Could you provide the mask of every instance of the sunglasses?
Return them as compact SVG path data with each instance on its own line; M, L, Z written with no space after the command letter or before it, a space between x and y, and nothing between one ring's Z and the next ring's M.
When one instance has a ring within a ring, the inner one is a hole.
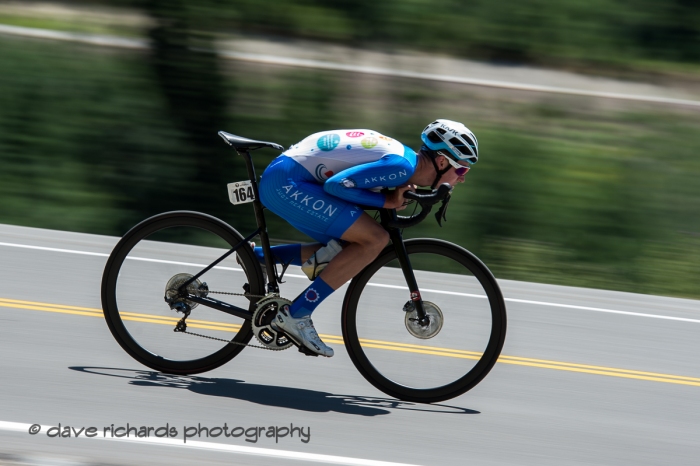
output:
M464 176L470 169L470 167L461 165L449 157L445 157L446 161L447 160L451 166L455 168L455 172L457 176Z

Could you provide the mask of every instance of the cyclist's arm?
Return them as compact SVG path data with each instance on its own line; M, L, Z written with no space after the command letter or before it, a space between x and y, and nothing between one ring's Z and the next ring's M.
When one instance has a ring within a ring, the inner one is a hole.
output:
M406 183L413 173L415 169L412 163L405 157L394 154L384 156L377 161L359 165L339 172L327 180L324 185L324 191L332 195L357 204L383 208L387 197L382 193L370 191L371 188L400 186Z

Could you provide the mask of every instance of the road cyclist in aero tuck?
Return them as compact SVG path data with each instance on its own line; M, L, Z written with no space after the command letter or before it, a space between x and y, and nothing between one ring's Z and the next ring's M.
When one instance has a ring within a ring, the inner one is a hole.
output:
M124 234L109 255L102 278L101 295L105 320L116 341L133 358L153 370L176 375L200 374L221 367L248 347L276 351L296 346L303 355L332 357L334 351L320 339L310 317L317 307L348 280L340 315L341 336L321 335L326 342L343 344L356 369L372 386L392 397L409 402L432 403L454 398L476 386L496 364L505 340L507 321L505 302L495 277L480 259L459 245L437 238L403 238L404 229L414 227L427 218L433 206L442 203L434 216L441 226L452 191L479 158L476 136L461 123L438 119L424 128L419 152L370 129L345 129L316 133L295 144L268 165L259 182L250 152L264 147L284 152L284 147L274 142L253 140L221 131L217 134L245 160L249 179L228 184L229 199L233 205L252 203L257 229L244 235L222 220L202 212L182 210L159 213L140 222ZM265 216L265 207L317 241L313 244L270 245ZM312 283L293 301L282 296L279 285L289 264L300 265ZM410 202L416 202L409 216L396 214ZM250 242L259 236L261 248ZM377 211L373 219L366 211Z
M280 307L271 325L315 354L331 357L335 352L319 338L310 316L323 301L375 259L389 242L389 233L362 208L405 209L407 202L403 194L420 186L429 186L434 189L443 182L453 186L462 182L471 165L478 161L478 143L474 134L462 123L441 119L429 124L421 134L422 146L418 153L394 139L368 129L344 129L315 133L293 145L270 164L263 173L259 186L260 199L264 206L319 243L309 244L287 244L271 247L275 263L299 265L312 282L291 304ZM252 245L260 262L264 264L263 248Z

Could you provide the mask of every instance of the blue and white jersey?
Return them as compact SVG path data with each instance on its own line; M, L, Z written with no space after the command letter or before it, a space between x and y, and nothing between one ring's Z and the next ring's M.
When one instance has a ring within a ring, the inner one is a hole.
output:
M380 207L384 206L385 196L375 191L385 187L395 187L405 184L415 171L416 163L416 152L396 140L369 129L345 129L315 133L292 146L281 155L289 157L306 169L313 178L331 195L359 204Z

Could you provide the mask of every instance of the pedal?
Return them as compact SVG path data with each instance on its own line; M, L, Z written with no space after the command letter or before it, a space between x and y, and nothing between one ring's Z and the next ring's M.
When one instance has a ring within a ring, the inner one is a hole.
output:
M313 352L307 348L303 345L298 345L299 352L304 354L307 356L312 356L317 357L320 355L318 354Z

